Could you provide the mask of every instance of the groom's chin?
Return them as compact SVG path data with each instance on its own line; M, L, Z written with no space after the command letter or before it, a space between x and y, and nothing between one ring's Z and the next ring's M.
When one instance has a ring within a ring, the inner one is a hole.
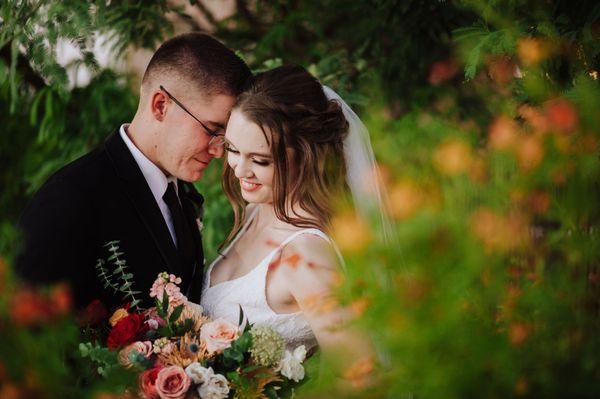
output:
M201 179L204 173L204 170L197 170L199 171L194 171L187 175L179 178L181 180L191 183L193 183Z

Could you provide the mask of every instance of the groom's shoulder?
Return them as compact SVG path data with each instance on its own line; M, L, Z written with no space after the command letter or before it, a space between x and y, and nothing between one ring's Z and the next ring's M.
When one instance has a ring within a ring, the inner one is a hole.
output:
M63 166L52 175L49 180L57 179L71 181L77 181L81 179L93 179L110 172L108 158L104 149L100 146L82 156Z
M101 143L87 153L72 161L62 167L52 174L47 180L45 184L64 183L84 190L102 185L103 182L114 179L114 170L111 165L107 152L103 143Z

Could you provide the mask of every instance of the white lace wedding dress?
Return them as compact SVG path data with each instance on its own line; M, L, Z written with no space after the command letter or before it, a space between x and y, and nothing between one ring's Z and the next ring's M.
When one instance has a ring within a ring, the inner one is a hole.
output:
M276 248L271 251L259 264L246 274L238 278L211 285L211 273L216 264L223 258L221 254L209 266L203 286L201 303L206 315L213 319L223 318L237 325L239 318L239 310L241 306L250 323L257 325L268 325L281 334L286 342L286 348L292 350L303 344L309 352L317 343L315 336L310 326L301 311L293 313L276 313L268 304L266 298L266 280L268 268L274 256L286 245L299 236L305 234L314 234L331 243L330 238L321 230L310 228L294 232ZM223 252L224 256L245 231L257 213L258 206L248 218L246 222L238 234L228 247Z

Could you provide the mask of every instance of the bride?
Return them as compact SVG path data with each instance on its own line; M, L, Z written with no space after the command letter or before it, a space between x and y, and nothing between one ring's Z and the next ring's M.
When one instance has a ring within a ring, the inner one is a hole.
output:
M352 176L343 163L349 164L349 123L341 107L348 107L334 92L324 87L301 66L283 66L257 75L234 106L225 133L224 144L227 154L223 178L224 190L234 209L235 220L233 228L220 255L208 268L203 286L201 304L210 318L223 318L237 324L241 307L249 322L258 325L269 325L284 336L289 350L304 344L308 351L317 347L356 351L362 348L368 352L367 345L347 328L339 328L352 316L350 311L336 304L333 298L333 290L340 277L342 260L328 233L332 211L331 198L344 187L344 176Z

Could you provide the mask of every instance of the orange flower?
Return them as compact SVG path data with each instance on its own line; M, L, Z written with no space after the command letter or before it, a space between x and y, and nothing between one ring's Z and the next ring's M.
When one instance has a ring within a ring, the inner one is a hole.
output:
M452 139L440 145L435 151L434 156L434 165L443 173L449 175L456 175L464 172L468 170L472 162L471 148L468 144L461 140L457 139Z
M520 345L525 342L529 334L530 330L529 326L521 322L517 322L510 325L508 331L509 339L512 344L516 346Z
M128 316L129 314L127 310L123 308L118 308L112 315L109 320L110 325L113 327L122 319Z
M50 295L50 299L51 305L56 313L60 315L64 315L70 312L72 305L72 299L71 292L67 284L59 284L52 288Z
M332 224L332 229L335 242L337 243L342 251L359 251L365 248L371 241L371 234L366 223L354 213L347 213L333 217Z
M547 212L550 206L550 202L551 200L549 194L545 192L541 191L537 191L529 196L529 205L532 212L538 214L543 214Z
M516 393L519 397L525 395L528 391L528 384L527 380L523 377L519 378L515 385L514 389L515 395Z
M12 303L10 307L10 311L11 317L16 324L22 326L30 326L48 322L52 315L52 311L47 301L31 288L24 288L16 292L12 299Z
M428 78L428 82L433 86L437 86L453 78L457 73L459 69L457 64L452 60L445 60L441 61L437 61L431 65Z
M518 125L512 119L506 116L500 116L491 124L488 130L489 142L490 147L497 150L504 150L513 147L517 140Z
M396 219L405 219L413 215L422 203L422 195L414 184L408 181L404 181L394 185L390 191L389 195L390 211L391 216Z
M24 392L19 388L13 384L9 383L1 385L0 388L0 398L7 399L19 399L24 397Z
M517 52L519 57L524 64L529 66L533 66L538 64L545 59L548 58L552 50L552 46L549 41L539 38L523 38L518 41L517 48Z
M470 223L471 229L476 237L483 242L488 251L503 251L515 249L526 244L528 239L526 222L523 217L517 214L506 216L502 216L486 208L481 208L472 215Z
M541 140L535 136L528 136L519 141L516 150L517 159L518 159L520 167L525 171L529 171L535 169L541 162L543 160L545 151Z
M549 122L545 114L538 109L533 107L525 104L520 106L518 110L519 114L533 129L537 133L546 133L549 129Z
M546 114L552 128L554 128L560 132L565 133L571 133L578 125L578 116L574 106L571 102L565 99L560 98L548 102L545 106Z
M508 84L513 79L515 72L516 65L514 63L509 57L502 56L500 57L496 57L491 60L489 64L489 72L491 79L501 86Z
M355 300L349 304L349 307L353 314L357 316L362 316L368 308L370 303L370 302L369 298L363 297Z
M364 358L352 364L345 370L344 374L344 378L348 380L355 389L362 389L368 387L372 379L371 378L374 368L374 362L372 358L368 357L369 358Z

